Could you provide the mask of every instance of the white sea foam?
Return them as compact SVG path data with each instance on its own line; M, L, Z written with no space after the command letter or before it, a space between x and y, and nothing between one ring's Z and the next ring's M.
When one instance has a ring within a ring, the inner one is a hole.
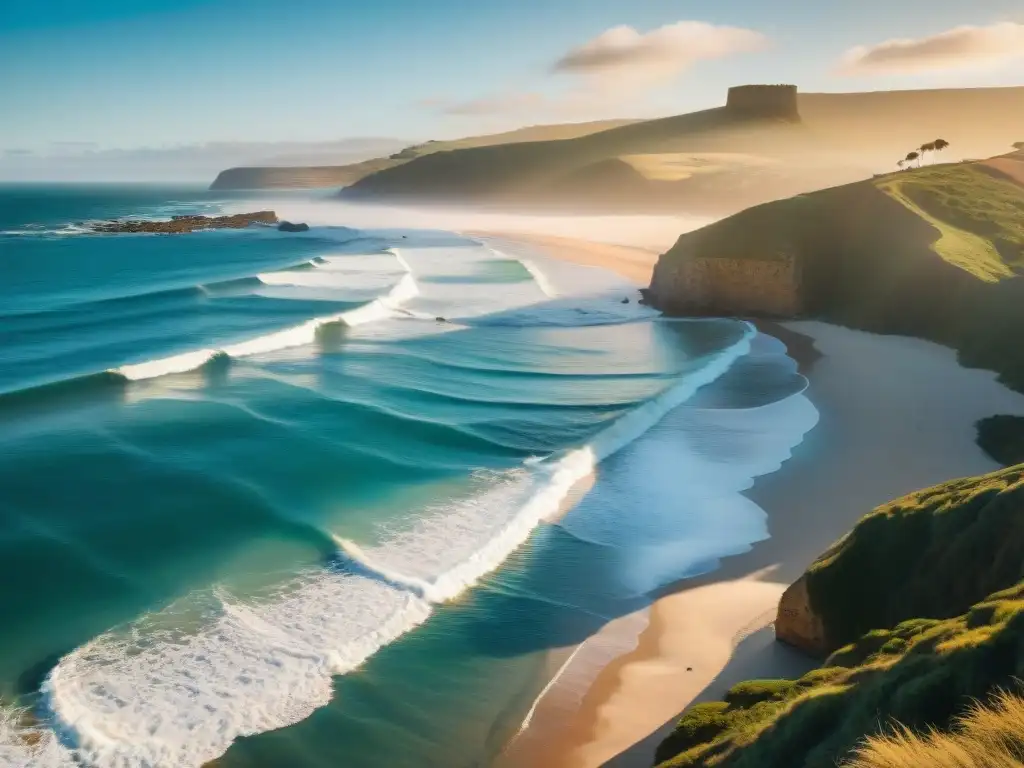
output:
M285 286L339 290L355 294L380 291L387 287L401 271L411 272L402 258L393 251L377 254L365 254L341 256L329 256L309 261L303 268L261 273L256 276L259 281L268 286ZM396 261L401 270L395 269Z
M705 366L612 424L584 447L498 476L484 477L487 488L482 494L427 510L412 527L370 547L339 539L339 552L355 572L327 570L310 573L275 600L243 605L222 596L217 617L192 634L155 629L155 622L141 621L130 632L108 633L64 656L47 678L42 692L54 726L82 764L94 766L197 766L224 753L235 738L283 727L303 719L331 699L331 677L356 668L377 650L426 620L433 604L452 599L495 568L528 537L538 523L558 509L569 490L601 461L630 443L703 386L715 380L749 350L752 327L741 340L708 360Z
M557 458L530 464L530 471L512 475L479 497L418 516L413 529L388 539L384 545L363 548L346 541L341 542L343 554L358 564L363 571L377 574L382 580L409 589L433 603L453 599L501 564L511 552L522 545L541 521L555 514L572 487L594 470L598 463L630 443L701 388L719 378L740 357L749 351L751 337L757 332L749 325L743 339L714 356L706 365L667 390L615 421L585 446ZM509 510L506 518L494 512L499 509Z
M68 224L58 228L37 228L6 230L0 231L0 235L16 237L63 237L87 234L95 234L95 231L87 226L76 224Z
M484 243L484 247L498 258L518 261L529 273L544 296L551 298L557 297L559 293L552 284L545 273L541 270L535 262L526 258L519 258L510 256Z
M237 358L281 350L313 343L320 328L326 325L339 322L352 327L394 316L401 305L418 294L418 286L412 273L408 270L391 288L386 294L352 310L315 318L296 326L219 348L205 348L154 360L122 366L111 371L130 380L142 380L169 374L195 370L219 355ZM407 264L399 257L400 263L407 268Z
M25 710L15 709L11 710L0 710L0 768L72 768L76 765L72 750L62 745L53 731L40 724L33 724L30 713Z
M552 285L545 274L534 262L527 259L517 259L524 267L529 272L544 295L550 298L557 297L559 294Z
M431 607L419 598L367 577L329 572L311 574L278 600L262 605L244 605L222 598L218 617L194 635L184 635L137 626L132 634L105 634L63 658L43 685L44 700L64 741L75 745L76 759L88 766L198 766L224 753L235 738L274 729L302 720L331 699L331 678L355 669L377 650L426 619Z

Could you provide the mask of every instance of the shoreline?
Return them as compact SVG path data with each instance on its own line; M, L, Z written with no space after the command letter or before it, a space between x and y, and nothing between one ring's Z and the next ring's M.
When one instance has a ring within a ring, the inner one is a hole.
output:
M807 393L822 418L779 471L758 478L746 495L766 511L771 537L742 555L725 558L714 572L672 585L657 597L646 613L647 624L632 643L619 640L619 647L609 652L621 630L607 625L582 643L534 705L532 719L509 744L497 765L503 768L651 768L654 751L684 709L701 701L720 699L730 686L745 679L798 676L817 663L774 641L772 624L780 595L816 557L874 507L912 491L956 477L979 474L1000 468L974 442L974 424L978 419L999 413L1024 414L1024 397L999 384L993 372L959 367L954 351L929 342L903 337L874 335L813 321L755 322L760 332L780 338L810 383ZM528 245L551 257L608 269L644 285L658 257L648 250L518 234L478 233ZM589 646L602 646L603 665L581 694L563 678L590 655ZM569 697L581 700L573 711L565 712ZM928 384L943 381L941 391Z
M651 246L613 244L545 234L525 233L510 231L494 231L470 230L461 234L484 241L499 240L528 246L548 257L581 265L601 268L614 272L644 288L649 284L653 269L660 255L659 249Z

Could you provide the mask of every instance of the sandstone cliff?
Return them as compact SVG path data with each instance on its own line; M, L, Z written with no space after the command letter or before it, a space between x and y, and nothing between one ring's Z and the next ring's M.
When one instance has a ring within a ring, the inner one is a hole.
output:
M776 638L813 656L825 656L831 649L821 615L814 610L808 592L806 575L803 575L784 592L779 604L775 626Z
M659 307L678 314L705 315L739 314L759 316L792 318L802 313L799 266L794 254L773 254L766 258L705 258L695 254L657 264L650 292Z

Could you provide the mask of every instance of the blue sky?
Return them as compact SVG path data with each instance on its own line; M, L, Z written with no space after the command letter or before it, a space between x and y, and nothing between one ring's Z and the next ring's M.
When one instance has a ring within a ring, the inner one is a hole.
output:
M1024 84L1024 58L1010 56L986 66L909 72L861 69L853 75L836 72L844 51L897 38L925 39L963 25L1024 24L1020 0L928 0L860 0L852 4L805 0L716 0L707 3L684 0L319 0L105 0L0 0L0 69L4 118L0 122L0 150L44 150L62 142L83 142L104 148L176 145L210 141L316 141L352 136L382 136L415 139L447 137L538 122L604 117L678 113L720 104L729 85L746 82L795 82L804 90L834 91L926 87ZM551 71L556 62L613 27L628 25L640 34L685 20L745 29L763 36L762 42L733 54L697 59L638 87L593 90L592 72Z

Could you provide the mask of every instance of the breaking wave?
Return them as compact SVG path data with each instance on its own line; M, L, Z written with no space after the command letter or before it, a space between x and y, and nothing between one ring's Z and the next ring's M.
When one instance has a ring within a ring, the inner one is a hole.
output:
M703 361L704 365L613 423L583 447L525 463L519 469L478 477L484 488L478 493L425 510L410 527L369 546L336 536L339 557L333 566L309 572L283 589L277 598L248 604L218 593L199 631L166 630L167 621L147 616L126 631L106 633L64 657L51 672L41 689L52 726L73 751L59 750L50 765L70 765L70 755L85 765L158 766L197 766L224 753L235 739L297 723L331 700L332 677L354 670L382 647L427 620L434 605L455 598L501 564L543 520L556 513L575 484L592 472L598 463L635 440L670 411L722 375L749 350L754 330L749 325L740 340Z
M396 251L393 255L407 271L390 289L386 294L354 309L312 319L296 326L218 348L204 348L162 358L121 366L111 371L129 380L135 381L194 370L221 356L229 358L240 358L314 343L319 329L329 324L340 323L353 327L394 316L401 305L418 294L418 286L406 263ZM259 279L264 283L269 275L260 275ZM295 274L305 274L302 270Z

